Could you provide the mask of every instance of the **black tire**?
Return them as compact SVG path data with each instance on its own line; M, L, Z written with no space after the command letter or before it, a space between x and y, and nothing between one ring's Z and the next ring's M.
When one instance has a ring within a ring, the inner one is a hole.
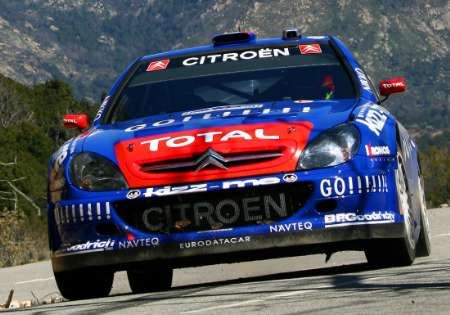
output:
M429 225L427 211L424 191L423 180L422 175L419 178L419 185L418 192L420 200L420 218L421 228L419 237L416 248L416 257L428 257L431 253L431 246L429 234L430 230L429 229Z
M157 265L148 265L148 266L131 269L127 270L127 273L130 287L133 293L144 293L162 291L170 289L171 287L173 275L173 270L167 266Z
M54 274L57 285L63 297L70 300L77 300L104 297L108 296L112 288L114 273L111 271L94 270L82 269L83 270L69 271Z
M400 152L400 147L397 150L397 156L398 168L395 175L396 179L396 187L398 199L398 206L403 212L405 217L404 230L404 234L403 238L397 239L387 239L373 240L366 245L365 253L368 263L376 267L405 266L411 265L414 262L416 245L413 236L414 223L411 216L412 208L412 204L407 183L404 166L403 159Z

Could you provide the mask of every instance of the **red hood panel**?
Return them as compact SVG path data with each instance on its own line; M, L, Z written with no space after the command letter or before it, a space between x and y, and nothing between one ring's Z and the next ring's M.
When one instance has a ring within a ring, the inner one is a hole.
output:
M155 186L215 180L284 172L295 171L299 155L304 148L312 128L312 122L277 122L276 123L250 124L208 128L174 132L143 137L121 142L115 145L115 150L119 166L131 188ZM219 163L206 163L207 167L199 167L209 149L214 150L219 156ZM271 158L254 159L263 154L270 154ZM170 166L166 169L153 170L161 165ZM177 167L186 163L190 164L185 167Z

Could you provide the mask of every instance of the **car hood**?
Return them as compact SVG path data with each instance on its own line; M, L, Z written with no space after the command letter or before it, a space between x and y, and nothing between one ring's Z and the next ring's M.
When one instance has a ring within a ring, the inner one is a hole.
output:
M103 126L84 134L82 150L101 154L116 163L124 175L130 187L134 188L242 177L274 173L295 171L300 154L308 143L323 131L348 120L356 100L326 101L298 100L245 105L221 106L186 112L180 112L167 115L161 115Z

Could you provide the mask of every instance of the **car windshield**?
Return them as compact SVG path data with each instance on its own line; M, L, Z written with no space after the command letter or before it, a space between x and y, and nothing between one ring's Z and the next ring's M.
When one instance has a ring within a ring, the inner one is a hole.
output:
M351 79L332 49L327 45L321 44L306 45L316 49L302 52L300 46L255 48L236 51L229 51L207 55L194 55L178 57L171 59L159 59L141 63L128 81L112 108L108 119L111 123L168 113L193 110L224 105L235 105L288 100L331 100L355 98L355 92Z

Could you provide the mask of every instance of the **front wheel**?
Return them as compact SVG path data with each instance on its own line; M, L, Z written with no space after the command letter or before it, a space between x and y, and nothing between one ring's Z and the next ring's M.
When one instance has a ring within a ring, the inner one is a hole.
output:
M84 269L81 270L70 271L64 272L54 273L55 279L59 290L64 298L71 300L75 300L95 298L104 297L108 296L112 288L114 273L111 271Z
M393 266L404 266L411 265L415 258L416 243L413 236L414 226L414 220L412 214L411 200L408 187L403 160L400 151L400 147L397 150L397 169L395 173L398 207L401 214L403 214L404 220L404 237L399 239L379 240L374 240L368 244L365 250L365 254L369 264L382 267Z
M142 266L138 268L130 269L127 272L130 287L133 293L144 293L151 292L162 291L170 289L172 282L173 274L173 270L167 266L159 265L149 265L144 267Z

